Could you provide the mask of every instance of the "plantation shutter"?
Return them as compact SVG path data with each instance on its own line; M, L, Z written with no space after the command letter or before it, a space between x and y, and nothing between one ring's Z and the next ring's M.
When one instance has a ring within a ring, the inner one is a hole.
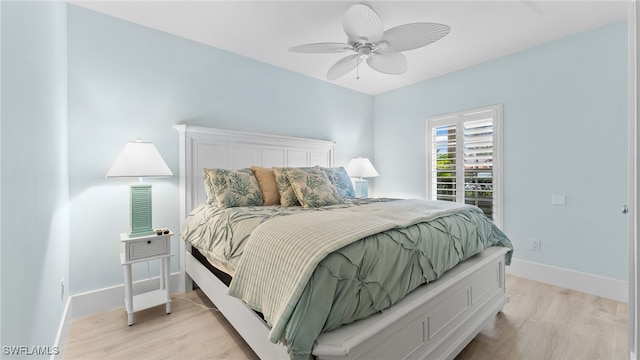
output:
M500 215L500 183L497 173L499 161L496 161L499 145L497 133L500 126L499 122L501 111L501 106L487 108L446 115L441 117L428 119L428 195L431 199L460 202L477 206L494 222L498 222Z
M433 148L431 152L433 168L431 172L432 180L432 199L448 201L458 201L458 161L456 140L457 136L456 118L452 118L444 120L442 125L432 127L431 134L433 141Z
M494 186L493 177L493 121L492 112L486 112L482 114L474 114L474 116L463 116L462 125L464 132L463 160L464 162L464 184L465 192L464 202L481 208L487 217L493 220L493 190ZM476 120L470 118L480 118Z

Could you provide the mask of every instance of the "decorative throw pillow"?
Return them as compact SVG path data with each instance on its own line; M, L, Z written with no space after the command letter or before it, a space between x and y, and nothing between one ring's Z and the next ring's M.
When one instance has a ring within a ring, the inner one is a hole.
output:
M326 206L344 203L331 183L326 173L319 168L308 168L304 169L298 168L292 168L285 171L299 201L304 208Z
M251 169L255 176L259 186L263 199L263 205L267 206L270 205L280 205L280 194L278 190L275 177L274 172L271 168L267 168L255 166L252 166Z
M280 196L280 204L283 206L301 206L294 191L290 184L289 180L285 171L293 168L279 168L276 167L272 168L274 173L278 191Z
M350 199L355 198L355 193L352 182L349 176L344 167L338 167L330 168L320 167L327 175L329 179L342 199Z
M262 206L263 200L258 183L251 169L247 168L239 170L215 169L209 169L208 174L213 185L214 193L218 206L223 207L256 206Z
M215 196L215 192L213 184L209 175L209 173L211 169L207 169L205 168L203 173L203 177L204 187L207 198L207 204L210 204L215 205L217 202Z

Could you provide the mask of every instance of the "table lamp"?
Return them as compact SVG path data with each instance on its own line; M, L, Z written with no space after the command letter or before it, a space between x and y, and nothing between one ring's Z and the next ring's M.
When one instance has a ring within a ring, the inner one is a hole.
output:
M359 178L354 181L355 185L355 189L356 197L360 198L364 198L368 197L368 181L363 178L374 177L380 176L368 158L359 157L351 160L345 169L350 177Z
M168 177L174 175L169 168L155 147L151 142L144 142L139 139L136 141L129 141L114 162L106 175L107 178L115 178L138 177L138 183L131 184L130 189L130 224L129 237L135 237L150 235L154 233L152 226L152 184L142 182L144 177Z

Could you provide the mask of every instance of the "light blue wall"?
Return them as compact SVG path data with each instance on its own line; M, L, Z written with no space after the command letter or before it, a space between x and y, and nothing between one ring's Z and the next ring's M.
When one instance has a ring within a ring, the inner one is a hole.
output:
M431 116L500 103L504 104L504 229L513 240L516 258L622 280L627 279L627 217L621 215L620 209L627 201L627 23L617 23L550 43L418 84L374 97L374 150L375 164L381 176L375 180L375 196L426 197L425 144L425 119ZM551 194L566 194L567 206L550 205ZM541 239L542 251L536 252L528 250L531 238Z
M69 78L69 160L71 207L71 256L72 292L77 293L122 284L122 270L117 259L121 250L118 234L128 229L128 180L105 179L105 173L126 142L139 137L154 143L174 173L178 174L178 136L172 125L182 123L239 130L336 140L336 165L345 165L353 156L373 156L372 97L207 46L78 7L68 5ZM153 180L154 226L178 229L178 177ZM137 278L147 278L146 266L134 268ZM173 253L178 254L178 239L173 240ZM174 256L173 271L178 271L177 260Z
M69 278L69 238L67 148L67 122L66 4L62 2L13 2L1 1L0 5L1 27L1 110L0 114L1 216L1 316L0 341L3 346L52 346L67 298L61 299L60 281ZM24 358L28 354L22 354L17 358Z

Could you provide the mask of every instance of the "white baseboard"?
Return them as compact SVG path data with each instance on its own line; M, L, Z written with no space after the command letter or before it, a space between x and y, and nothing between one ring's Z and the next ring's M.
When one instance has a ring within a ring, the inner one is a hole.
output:
M78 294L71 296L72 300L72 319L75 319L99 313L118 308L124 307L124 284L111 287ZM133 291L134 295L149 291L154 290L159 288L159 276L152 278L134 282L133 287ZM170 275L170 289L178 289L179 277L179 273L174 273ZM172 293L177 291L173 290Z
M593 295L626 303L628 302L628 283L624 281L566 269L514 258L510 266L505 267L507 274L509 274L553 285L578 291Z
M57 333L55 341L53 345L54 349L57 349L58 351L51 355L50 360L61 359L63 358L64 347L65 347L68 338L71 322L72 321L71 314L71 297L67 297L65 307Z
M115 309L124 307L124 284L115 286L74 295L68 297L64 312L58 330L54 346L59 350L57 355L52 355L50 360L62 359L69 333L71 322L75 319ZM159 287L159 277L134 282L133 289L134 294L155 290ZM174 273L170 275L170 289L178 289L180 273Z

